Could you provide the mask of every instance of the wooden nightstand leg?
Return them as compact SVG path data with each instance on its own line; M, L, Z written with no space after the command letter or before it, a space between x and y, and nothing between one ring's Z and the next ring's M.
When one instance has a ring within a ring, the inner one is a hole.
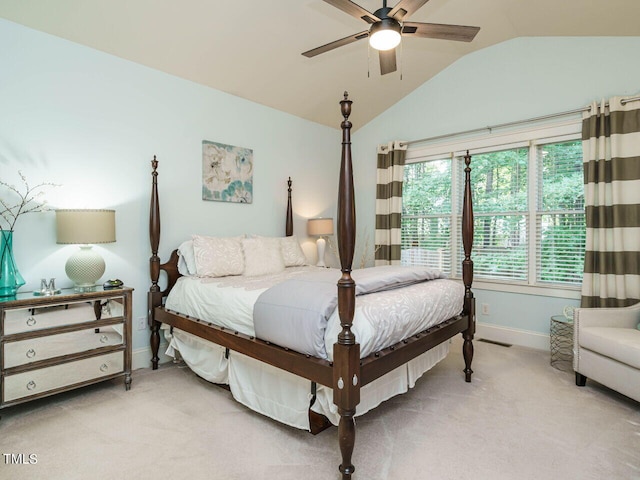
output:
M132 381L132 377L131 374L127 373L125 375L125 390L128 391L130 390Z

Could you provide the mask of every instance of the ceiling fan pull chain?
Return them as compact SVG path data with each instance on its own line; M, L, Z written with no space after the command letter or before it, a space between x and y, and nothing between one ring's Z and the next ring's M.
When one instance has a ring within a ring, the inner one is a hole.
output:
M368 43L367 54L367 77L370 78L370 46Z

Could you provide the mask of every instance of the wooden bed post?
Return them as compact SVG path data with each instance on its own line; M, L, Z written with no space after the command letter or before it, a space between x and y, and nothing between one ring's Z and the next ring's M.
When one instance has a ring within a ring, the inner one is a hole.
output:
M160 217L158 193L157 180L158 173L157 172L158 162L155 155L152 161L152 189L150 207L150 215L149 230L152 255L150 258L150 276L152 285L149 290L148 297L148 321L151 331L150 344L152 352L152 370L158 369L159 356L160 334L159 335L160 323L154 319L154 307L162 305L162 293L158 284L160 272L160 259L158 255L158 251L160 238Z
M474 229L474 220L472 202L472 196L470 174L471 170L470 166L471 158L468 151L464 157L465 165L465 183L463 205L462 223L464 258L462 264L463 282L465 287L464 308L464 314L469 316L469 326L463 333L464 342L463 347L463 353L465 364L465 381L470 383L472 374L471 363L473 358L474 350L472 341L475 333L475 299L471 287L473 280L473 262L471 259L471 252L473 243Z
M348 93L346 91L340 107L344 119L341 126L343 132L338 204L338 225L337 229L342 276L338 282L338 308L342 330L334 347L333 386L333 401L337 405L340 418L338 427L339 443L343 461L339 467L343 480L349 480L355 469L351 461L355 441L355 425L354 418L357 405L360 401L360 347L351 329L355 310L355 282L351 276L352 263L354 254L356 225L355 202L351 153L350 130L352 125L348 118L351 112L352 101L348 100Z
M293 236L293 229L292 206L292 181L290 176L287 181L288 189L288 197L286 215L286 236Z

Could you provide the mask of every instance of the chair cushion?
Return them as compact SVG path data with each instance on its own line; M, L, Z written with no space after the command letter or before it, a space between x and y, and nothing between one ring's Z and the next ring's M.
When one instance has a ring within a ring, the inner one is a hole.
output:
M640 369L640 330L629 328L591 327L581 328L579 335L579 343L581 347L603 355L633 367Z

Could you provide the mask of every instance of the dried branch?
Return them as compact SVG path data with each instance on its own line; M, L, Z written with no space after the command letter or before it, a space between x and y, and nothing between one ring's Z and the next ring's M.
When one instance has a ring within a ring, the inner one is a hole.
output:
M9 191L10 195L17 198L13 201L11 201L0 197L0 230L7 230L12 231L19 217L24 214L48 211L50 210L47 204L46 200L37 200L44 195L44 189L48 187L57 187L57 184L46 182L41 183L31 188L23 173L19 171L23 189L0 180L0 186Z

